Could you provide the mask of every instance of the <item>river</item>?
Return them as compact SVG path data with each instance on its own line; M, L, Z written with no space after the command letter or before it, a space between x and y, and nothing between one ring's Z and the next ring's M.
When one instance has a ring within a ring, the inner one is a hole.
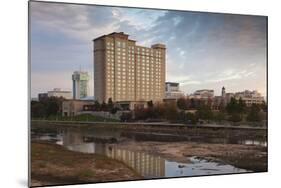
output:
M251 172L251 170L238 168L232 165L219 161L206 160L206 159L195 156L188 157L186 162L179 162L175 160L166 158L156 154L150 154L152 152L136 151L124 148L124 142L132 141L133 142L142 142L134 140L134 138L130 137L121 130L119 129L93 128L53 128L51 129L32 129L31 136L32 140L43 140L52 142L63 146L69 150L85 153L91 153L103 155L116 160L124 162L128 166L135 170L139 174L148 179L155 178L169 177L192 176L223 174L242 173ZM212 139L214 140L206 139L210 142L222 142L226 144L230 143L232 144L255 145L263 147L267 147L267 142L264 140L250 140L246 139L242 140ZM119 147L119 143L123 143L122 147ZM162 139L163 135L161 134Z

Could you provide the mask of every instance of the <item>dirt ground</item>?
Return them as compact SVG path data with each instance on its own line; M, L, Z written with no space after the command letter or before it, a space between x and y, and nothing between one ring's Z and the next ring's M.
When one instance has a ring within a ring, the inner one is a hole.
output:
M256 146L252 145L226 144L211 144L191 142L179 142L175 143L163 142L135 142L129 141L121 144L119 143L117 148L122 148L129 150L139 151L143 151L152 154L159 155L166 159L175 161L180 162L188 162L188 158L194 156L206 159L230 164L236 167L248 170L255 172L263 172L267 171L267 147Z
M31 147L31 186L55 185L83 183L112 181L129 180L139 179L142 177L137 174L131 169L121 162L111 159L105 157L100 155L92 154L85 154L72 151L68 151L61 146L50 143L42 142L32 142Z

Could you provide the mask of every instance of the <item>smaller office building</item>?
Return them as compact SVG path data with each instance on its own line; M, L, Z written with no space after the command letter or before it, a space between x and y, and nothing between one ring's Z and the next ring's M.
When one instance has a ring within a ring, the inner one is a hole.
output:
M48 97L62 97L66 99L72 99L71 92L72 91L65 91L59 88L55 88L51 91L48 91Z
M165 97L166 101L168 99L178 99L184 97L184 93L181 91L180 90L179 83L173 82L166 82L165 85Z
M94 104L93 100L65 100L64 102L63 100L62 107L62 116L75 116L79 114L79 112L83 111L83 107L86 105L92 105Z

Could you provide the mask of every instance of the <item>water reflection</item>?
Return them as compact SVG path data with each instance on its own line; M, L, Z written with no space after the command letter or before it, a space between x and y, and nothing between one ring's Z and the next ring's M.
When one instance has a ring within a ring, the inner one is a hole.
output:
M86 153L92 153L104 155L110 158L124 162L127 165L132 168L138 173L144 177L147 177L151 178L156 177L165 177L165 160L158 156L153 156L142 152L130 151L122 149L119 149L116 147L106 143L93 143L95 142L86 143L85 141L87 137L80 132L74 131L64 131L62 138L62 145L70 150L75 151Z
M238 144L251 145L255 145L260 146L267 147L267 142L265 141L251 140L243 140L238 142L240 143Z
M231 165L225 164L221 164L217 162L211 162L203 159L199 159L195 157L191 157L190 159L190 163L179 163L170 161L166 161L165 165L166 169L165 173L165 177L169 177L188 176L211 175L220 174L237 173L250 172L248 171L243 169L237 168Z
M55 140L57 144L63 145L64 147L70 150L75 151L86 153L93 153L103 155L113 159L118 160L123 162L145 178L170 177L189 176L219 174L236 173L247 172L246 170L237 168L233 166L226 164L217 163L204 160L200 160L195 157L191 157L189 163L180 163L173 161L166 160L159 156L152 155L144 152L132 151L118 148L118 144L111 144L112 138L112 132L111 134L92 131L88 131L65 129L66 130L58 131L58 135L49 135L43 134L32 137L41 140ZM120 133L114 132L115 139L120 140Z
M165 160L158 156L158 157L147 154L142 152L130 151L122 149L118 149L114 147L107 147L106 153L106 157L107 156L114 159L119 160L123 162L132 168L137 172L144 177L150 177L148 178L159 177L165 177Z

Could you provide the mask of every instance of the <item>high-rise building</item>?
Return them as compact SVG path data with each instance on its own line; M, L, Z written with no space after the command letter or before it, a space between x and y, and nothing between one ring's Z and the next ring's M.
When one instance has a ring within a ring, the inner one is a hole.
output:
M150 48L136 45L136 41L129 39L129 35L122 33L124 32L117 33L115 32L110 34L99 37L93 40L94 42L94 94L96 99L101 102L106 101L110 98L114 101L162 101L165 94L165 59L166 49L164 44L154 44Z
M72 76L73 84L73 98L76 99L80 99L84 98L88 96L88 86L89 76L87 72L77 71L75 71Z

